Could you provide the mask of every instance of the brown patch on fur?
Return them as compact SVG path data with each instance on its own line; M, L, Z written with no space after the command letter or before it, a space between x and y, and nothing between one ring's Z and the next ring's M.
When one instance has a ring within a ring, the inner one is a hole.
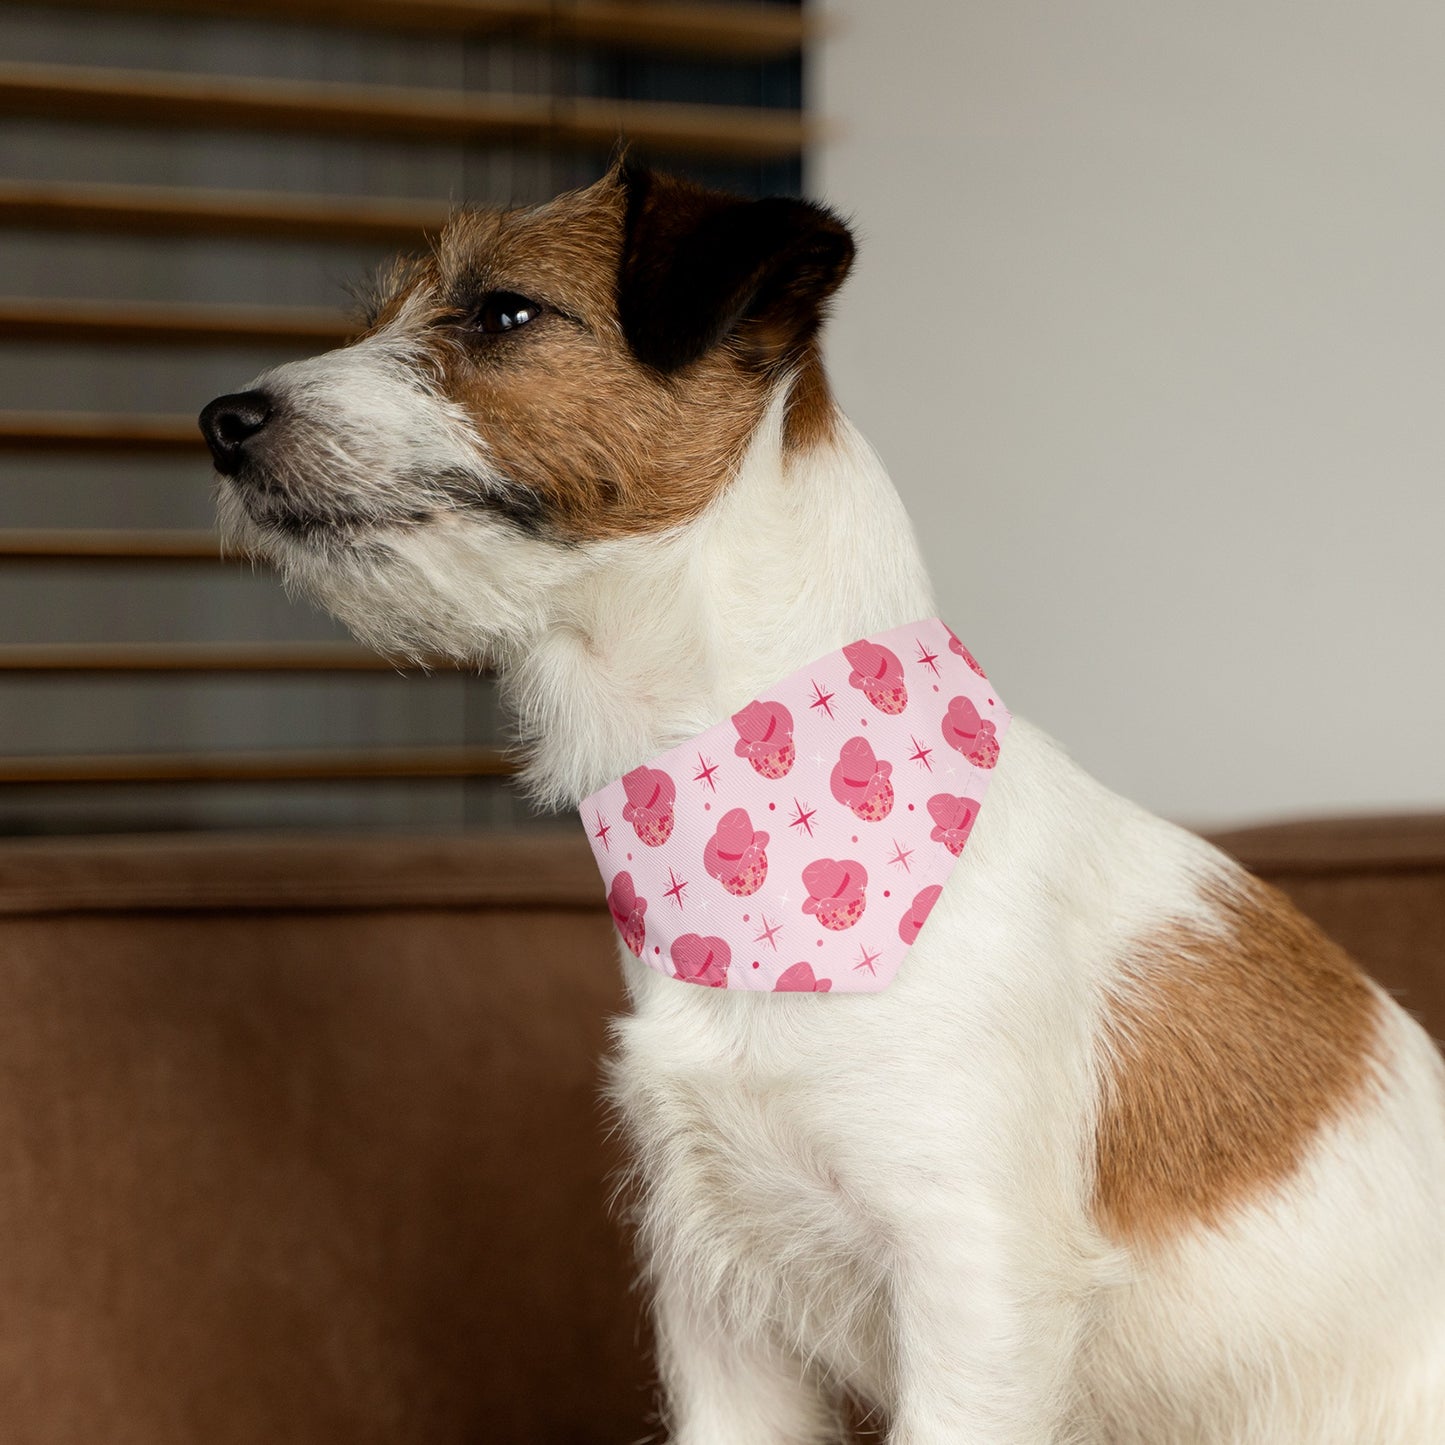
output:
M356 340L361 340L382 330L397 320L405 302L413 292L435 282L435 265L430 257L399 256L382 266L368 284L358 288L354 294L365 314L364 328Z
M618 321L616 295L624 201L614 178L529 211L467 211L456 216L441 237L434 263L417 272L403 293L387 302L386 315L428 347L444 393L468 411L498 473L536 499L538 514L552 533L576 541L652 532L683 524L698 514L730 481L767 404L768 384L725 342L677 376L661 376L631 355ZM543 304L543 314L514 333L482 337L466 328L467 309L491 291L513 291Z
M1379 1000L1353 962L1275 890L1241 873L1238 885L1211 898L1221 925L1217 933L1190 922L1171 924L1143 942L1131 967L1131 981L1112 998L1105 1024L1105 1075L1096 1142L1095 1215L1110 1234L1132 1242L1158 1244L1192 1225L1220 1226L1229 1212L1281 1186L1295 1173L1320 1130L1363 1099L1373 1076L1373 1049L1380 1023Z
M766 275L767 245L776 226L788 279L773 278L762 314L748 317L686 364L670 368L642 359L620 316L620 275L626 249L630 265L639 260L635 198L621 166L590 188L524 211L459 211L446 227L431 258L403 265L383 281L370 334L389 329L415 338L445 394L469 413L492 466L509 487L507 511L521 524L570 541L652 533L686 524L729 484L781 377L795 376L785 416L784 446L791 452L820 444L832 435L836 416L814 336L827 295L841 280L853 251L845 228L829 214L796 202L761 202L758 275ZM752 215L750 204L649 172L644 182L652 260L670 280L668 242L716 214ZM540 316L512 332L488 337L470 323L483 296L512 291L542 304ZM672 309L665 292L646 315L670 325ZM684 249L704 280L710 273L699 245Z
M837 408L816 345L811 344L796 372L792 389L787 402L784 429L784 449L791 453L805 452L834 439L837 423Z
M853 237L840 217L818 204L782 197L747 200L623 162L618 175L627 200L623 254L618 279L619 316L630 346L641 361L669 375L697 360L726 337L734 340L753 365L782 374L804 357L824 320L830 299L847 276L854 256Z

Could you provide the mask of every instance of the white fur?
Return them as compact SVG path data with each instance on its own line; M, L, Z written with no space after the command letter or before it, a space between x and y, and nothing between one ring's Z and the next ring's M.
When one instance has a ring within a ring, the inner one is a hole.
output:
M1425 1035L1387 1000L1387 1069L1376 1099L1321 1135L1300 1175L1213 1231L1199 1228L1159 1253L1132 1252L1105 1239L1090 1214L1102 1005L1132 940L1173 918L1208 918L1200 888L1233 868L1209 846L1107 793L1027 723L1015 720L973 839L896 982L880 996L757 996L678 985L620 951L634 1010L616 1026L615 1098L636 1149L643 1247L653 1287L672 1438L679 1445L801 1445L833 1439L843 1390L880 1405L894 1445L1415 1445L1445 1440L1445 1111L1441 1064ZM770 683L845 642L934 612L929 586L907 518L876 456L846 423L831 443L785 461L780 392L732 483L700 518L673 534L563 548L470 513L383 534L361 556L260 534L233 506L231 524L373 642L496 659L531 756L529 782L546 801L565 805L729 714ZM267 383L319 407L363 409L386 432L400 411L408 423L371 447L389 476L438 447L484 465L486 444L428 394L361 360L365 407L346 379L350 352L304 369L283 368ZM1007 696L1008 659L988 659Z

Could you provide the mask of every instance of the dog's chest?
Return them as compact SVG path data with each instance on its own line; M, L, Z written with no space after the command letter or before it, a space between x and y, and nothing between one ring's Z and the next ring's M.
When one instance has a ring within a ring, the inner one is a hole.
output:
M856 1147L840 1148L847 1113L830 1085L810 1078L805 1068L778 1068L774 1051L739 1036L729 1059L706 1047L690 1052L674 1013L651 1017L645 1010L619 1025L614 1093L627 1121L642 1184L642 1220L652 1258L660 1250L693 1279L710 1281L731 1315L741 1313L841 1376L882 1386L884 1243L867 1207L867 1182L858 1176Z

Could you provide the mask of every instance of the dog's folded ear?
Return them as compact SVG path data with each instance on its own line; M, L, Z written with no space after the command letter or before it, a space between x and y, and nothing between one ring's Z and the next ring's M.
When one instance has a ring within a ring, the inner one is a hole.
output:
M625 227L618 282L619 317L628 344L641 362L668 374L700 358L726 338L735 337L752 359L767 366L792 361L821 325L828 299L847 275L855 247L845 223L824 207L787 197L750 200L714 191L623 161L615 171L626 197Z

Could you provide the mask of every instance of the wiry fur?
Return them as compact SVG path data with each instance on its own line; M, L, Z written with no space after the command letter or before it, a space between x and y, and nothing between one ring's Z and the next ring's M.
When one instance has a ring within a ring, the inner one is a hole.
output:
M877 1407L895 1445L1416 1445L1445 1440L1445 1094L1439 1057L1420 1029L1375 989L1350 994L1351 1024L1320 1043L1357 1070L1323 1071L1317 1103L1291 1113L1288 1168L1245 1156L1216 1215L1155 1209L1147 1235L1109 1227L1098 1201L1098 1144L1127 1039L1154 1037L1129 1011L1168 1006L1150 981L1184 965L1165 940L1186 936L1203 982L1191 1006L1208 1008L1211 937L1264 976L1270 962L1231 932L1221 903L1249 889L1233 865L1204 843L1107 793L1026 722L1015 721L970 844L896 982L879 996L759 996L678 985L619 950L634 1008L617 1026L612 1091L635 1150L642 1250L654 1295L667 1415L676 1445L794 1445L835 1440L844 1392ZM542 799L563 806L731 713L771 682L845 642L934 612L930 588L909 523L876 456L840 417L807 449L787 443L788 369L772 373L748 446L703 508L672 526L608 527L596 538L535 533L428 483L431 472L471 474L483 490L516 484L492 465L486 414L453 401L406 349L404 309L375 339L264 379L305 421L288 453L294 481L337 521L311 531L274 527L229 484L221 502L227 526L379 647L495 662L528 751L528 782ZM1197 1060L1171 1086L1182 1110L1191 1090L1252 1085L1201 1033ZM1146 1092L1110 1188L1128 1195L1130 1151L1159 1148L1173 1125Z

